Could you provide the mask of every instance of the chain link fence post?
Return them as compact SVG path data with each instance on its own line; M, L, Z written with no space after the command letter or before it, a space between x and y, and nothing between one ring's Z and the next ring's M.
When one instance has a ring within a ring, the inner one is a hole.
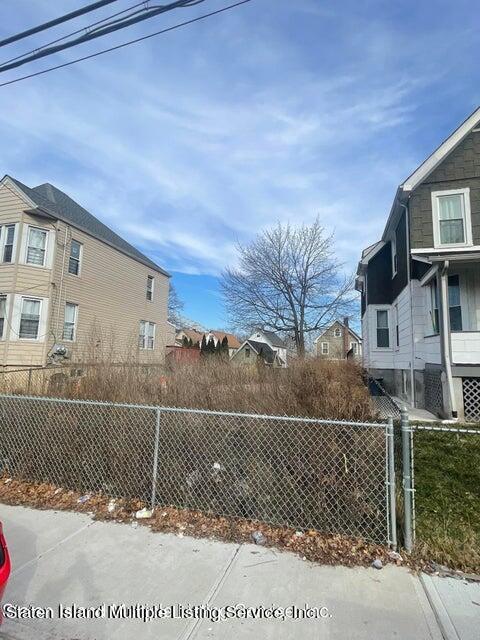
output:
M412 453L411 430L407 409L402 409L401 414L402 455L403 490L404 496L404 544L407 552L411 552L413 547L413 510L412 495L413 491L412 482Z
M160 432L161 414L161 410L158 406L155 411L156 422L155 431L154 454L153 461L152 482L151 508L152 512L155 507L156 499L157 484L158 472L158 462L159 448Z
M388 418L388 421L386 429L387 443L387 484L388 492L389 514L389 530L390 528L389 542L393 550L397 550L397 531L396 508L396 492L395 469L394 444L394 429L393 418Z

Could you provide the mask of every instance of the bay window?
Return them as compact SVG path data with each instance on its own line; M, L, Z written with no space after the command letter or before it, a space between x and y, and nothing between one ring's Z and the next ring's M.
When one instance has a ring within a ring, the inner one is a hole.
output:
M46 230L34 227L28 227L28 232L25 264L29 264L39 266L45 266L46 258L46 253L47 237L48 231Z
M26 339L37 340L39 336L40 317L41 309L41 300L26 298L22 298L19 334L19 339Z
M1 253L2 251L1 260L4 263L11 263L13 260L13 255L15 235L15 224L4 225L1 229L0 227L1 247Z

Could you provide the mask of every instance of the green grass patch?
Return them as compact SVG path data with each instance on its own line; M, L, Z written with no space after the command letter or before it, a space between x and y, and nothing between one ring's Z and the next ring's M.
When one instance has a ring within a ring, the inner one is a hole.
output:
M423 556L442 564L465 571L480 573L480 435L416 431L414 435L414 454L417 552Z

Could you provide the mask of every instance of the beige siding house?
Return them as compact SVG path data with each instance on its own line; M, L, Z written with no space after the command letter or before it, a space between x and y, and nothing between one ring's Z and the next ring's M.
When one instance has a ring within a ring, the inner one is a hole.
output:
M134 358L141 362L162 362L168 337L167 312L169 274L116 234L68 196L50 184L41 185L32 189L6 175L0 182L0 368L41 366L55 360L61 360L64 352L68 361L91 361L105 359L118 362Z
M350 358L360 361L362 353L362 339L346 324L340 321L336 321L314 340L316 356L321 358L335 360Z

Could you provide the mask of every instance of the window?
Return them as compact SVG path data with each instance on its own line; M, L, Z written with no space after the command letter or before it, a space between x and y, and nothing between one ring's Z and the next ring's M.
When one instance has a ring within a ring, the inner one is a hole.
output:
M33 227L29 227L28 232L26 258L26 264L30 264L40 266L45 266L47 235L49 231Z
M6 320L6 299L7 301L6 295L1 295L0 298L0 340L3 339L4 335L5 326Z
M29 339L34 340L38 339L40 321L41 305L41 301L39 300L27 298L22 299L19 335L19 339Z
M79 275L80 271L80 265L82 245L77 240L72 240L70 248L70 255L69 259L68 272L73 275Z
M249 347L246 347L245 350L245 356L246 358L250 358L250 354L251 352Z
M78 305L73 303L69 303L67 302L65 306L64 324L63 335L63 339L69 341L74 341L76 337L76 330L78 311Z
M397 273L398 262L397 253L397 247L396 238L392 238L391 243L392 268L392 279Z
M454 190L432 193L433 227L434 225L434 243L435 247L448 246L463 246L472 245L472 234L469 189Z
M327 342L322 342L321 348L322 350L322 355L328 355L329 353L329 343Z
M448 277L448 293L449 309L450 327L451 331L463 331L462 314L460 292L460 281L458 275L452 275ZM433 333L437 334L440 330L439 318L438 291L437 281L435 278L430 285L431 299L431 316Z
M338 328L335 328L334 332L334 336L337 337L341 337L341 332L340 328L336 327Z
M448 277L448 291L449 307L450 327L451 331L462 331L462 313L460 295L460 283L458 275L452 275Z
M153 350L155 341L155 323L146 321L141 321L140 324L139 341L139 345L140 349Z
M358 353L358 343L354 342L350 342L350 349L354 355L357 355Z
M382 309L384 310L377 309L376 314L377 324L376 322L377 344L377 348L390 348L389 322L389 317L388 310Z
M147 280L146 297L148 301L152 301L153 299L154 285L154 277L150 276L147 276Z
M15 223L10 225L6 225L0 229L1 243L2 252L1 259L3 263L11 263L13 260L13 254L15 235Z

